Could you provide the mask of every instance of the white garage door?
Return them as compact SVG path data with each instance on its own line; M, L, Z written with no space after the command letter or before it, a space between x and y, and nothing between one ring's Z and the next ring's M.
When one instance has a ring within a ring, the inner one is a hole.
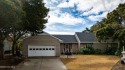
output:
M28 48L28 55L29 57L34 56L55 56L55 46L33 46L29 45Z

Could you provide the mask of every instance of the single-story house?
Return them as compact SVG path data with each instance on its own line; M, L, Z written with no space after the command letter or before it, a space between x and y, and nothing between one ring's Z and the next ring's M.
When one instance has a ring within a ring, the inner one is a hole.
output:
M103 51L105 50L107 46L110 47L114 46L118 47L118 42L111 42L105 43L107 42L101 42L101 43L96 40L96 36L92 33L84 31L85 32L77 32L73 35L53 35L46 33L45 32L40 35L28 37L29 38L24 39L23 44L23 55L27 57L42 56L60 56L62 52L63 53L64 53L68 51L68 52L77 53L78 50L83 47L84 48L90 46L88 47L93 47L95 49L101 49Z
M3 42L3 44L4 48L3 46L4 53L8 51L11 51L12 49L12 38L11 40L10 36L7 36Z

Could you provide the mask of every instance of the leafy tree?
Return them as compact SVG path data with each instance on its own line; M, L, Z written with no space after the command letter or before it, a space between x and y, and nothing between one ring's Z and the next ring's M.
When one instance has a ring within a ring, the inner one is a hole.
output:
M49 10L45 7L43 2L40 0L29 0L21 2L20 0L1 0L0 3L0 9L1 7L0 14L1 12L0 16L1 14L0 19L1 22L0 31L1 29L0 33L1 33L0 35L2 39L1 40L1 45L3 42L3 41L6 37L8 35L11 37L13 42L12 47L12 54L14 55L15 50L17 50L17 43L18 39L22 36L27 32L31 32L34 36L35 33L42 32L42 30L44 27L44 25L47 21L48 20L44 18L47 16ZM0 46L2 47L2 45Z
M125 19L125 2L124 4L120 4L118 8L117 9L118 13L124 21Z
M23 3L23 7L22 6L22 5L18 8L22 8L20 10L21 12L23 8L23 12L24 11L23 13L21 13L22 18L21 16L21 22L19 24L15 25L14 25L12 30L14 30L10 33L12 33L12 39L13 41L12 50L13 56L14 54L15 49L17 52L17 43L18 39L26 33L29 32L33 34L31 35L34 35L39 32L43 32L42 31L44 27L44 25L47 21L47 19L43 19L47 16L49 10L45 7L43 2L40 0L29 0L24 2ZM24 15L25 12L25 16Z
M19 20L19 16L17 16L18 12L16 11L18 10L14 3L14 0L0 0L0 10L1 8L0 13L0 46L2 53L1 51L2 55L2 59L3 57L3 42L5 38L9 35L10 32L11 34L12 29L12 25L18 22Z
M101 21L96 23L96 24L92 26L90 30L95 33L96 33L96 35L99 41L102 41L100 40L106 41L110 39L114 40L118 40L120 42L120 46L121 46L125 45L124 42L125 44L125 35L124 37L125 33L125 27L122 25L125 24L125 22L123 24L123 21L125 21L125 15L124 16L125 12L125 4L121 4L117 7L119 8L117 8L111 12L107 14L107 18L105 18ZM100 25L101 23L101 27Z
M90 31L94 33L97 31L95 30L98 30L100 28L101 24L98 20L96 23L96 25L95 23L92 27L91 25Z
M28 0L24 3L23 8L24 12L25 10L26 15L26 19L24 25L25 25L24 28L33 35L36 35L37 33L41 33L42 31L45 27L45 25L43 24L47 23L47 19L44 18L47 16L47 15L49 11L50 10L46 8L42 0Z
M13 1L15 6L14 5L15 9L15 17L17 18L17 22L15 19L15 24L14 22L11 26L11 32L9 34L13 42L12 45L12 54L15 55L15 50L17 50L17 42L20 37L26 33L26 32L23 26L25 25L23 25L25 14L23 13L25 13L22 8L22 4L21 1L17 0L11 0Z
M108 12L107 18L105 18L101 21L95 24L97 25L93 26L94 28L95 26L95 30L92 31L96 31L95 32L97 37L99 40L100 42L101 40L105 41L109 39L113 39L113 36L116 31L120 28L121 28L121 24L122 20L120 17L122 17L118 14L117 10L115 10L113 11L109 13ZM101 22L101 26L99 25ZM91 27L91 31L92 29Z

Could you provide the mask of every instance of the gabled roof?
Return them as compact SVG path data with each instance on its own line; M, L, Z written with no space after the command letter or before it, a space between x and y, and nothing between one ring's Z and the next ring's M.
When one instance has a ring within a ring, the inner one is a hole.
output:
M76 32L77 35L81 43L87 43L85 42L91 43L92 42L96 42L96 36L92 33L84 31L85 32Z
M37 35L48 35L60 41L60 42L64 42L62 40L48 33L43 31L43 33Z
M74 35L52 35L62 40L64 44L65 43L77 43L77 41Z

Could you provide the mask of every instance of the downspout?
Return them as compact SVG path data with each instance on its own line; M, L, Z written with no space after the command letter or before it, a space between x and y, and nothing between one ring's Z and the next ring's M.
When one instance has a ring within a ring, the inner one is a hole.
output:
M81 44L80 40L77 35L76 33L75 36L75 37L78 43L78 51L80 48L80 44Z

